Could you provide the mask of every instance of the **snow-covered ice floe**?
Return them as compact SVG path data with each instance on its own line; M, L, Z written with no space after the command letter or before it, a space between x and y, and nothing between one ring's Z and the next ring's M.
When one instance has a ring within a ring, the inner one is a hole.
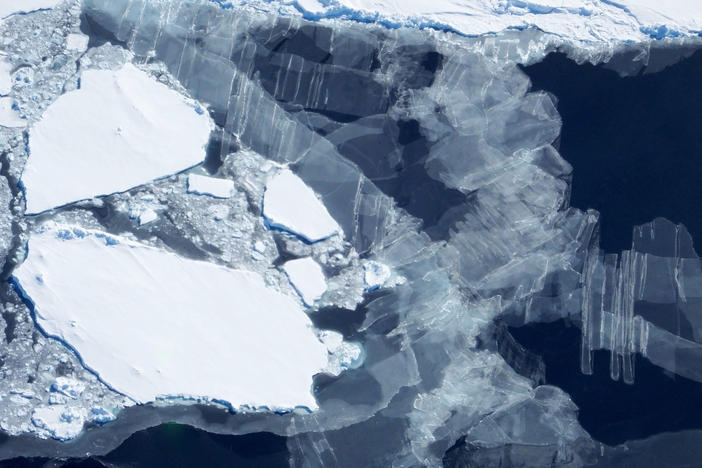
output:
M311 306L326 292L327 288L326 279L323 271L321 267L316 261L308 257L288 261L283 265L283 269L287 275L291 283L306 305Z
M287 410L297 407L316 408L317 404L311 392L312 376L327 366L328 349L318 338L309 319L294 299L266 286L260 274L182 258L172 253L100 232L64 225L50 225L30 237L27 258L14 274L14 280L21 292L33 305L38 326L48 335L65 342L77 352L84 364L114 389L142 404L169 397L223 402L234 408L242 406Z
M313 190L301 179L290 170L284 169L271 178L268 182L265 190L263 212L268 224L272 227L291 232L309 242L314 242L322 240L342 232L341 228L331 216L324 205L317 197Z
M226 179L205 176L197 174L189 174L187 180L187 192L192 193L211 196L217 198L228 198L232 196L234 192L234 182L230 180Z
M213 123L209 117L192 101L166 86L128 62L118 70L88 70L82 74L80 88L62 95L46 110L41 120L32 126L29 133L29 157L21 179L26 192L26 213L32 214L80 200L122 191L186 169L202 162Z

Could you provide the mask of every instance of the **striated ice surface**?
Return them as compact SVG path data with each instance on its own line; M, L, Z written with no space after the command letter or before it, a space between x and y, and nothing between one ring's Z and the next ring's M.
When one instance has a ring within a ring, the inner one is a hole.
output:
M212 127L209 117L198 111L197 105L129 63L117 70L87 70L81 74L79 88L63 95L52 104L29 131L29 157L21 179L26 193L27 213L37 213L76 201L125 190L201 163L205 156L204 150Z

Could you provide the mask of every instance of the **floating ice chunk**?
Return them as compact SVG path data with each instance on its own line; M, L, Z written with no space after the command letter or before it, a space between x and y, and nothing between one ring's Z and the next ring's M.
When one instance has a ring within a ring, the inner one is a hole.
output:
M49 9L54 7L59 4L63 0L4 0L0 2L0 18L4 18L17 13L26 13L44 9Z
M5 95L9 94L12 89L12 64L4 56L0 56L0 95Z
M57 392L68 397L75 399L82 394L85 388L85 383L68 377L61 376L56 378L56 379L49 389L53 392Z
M71 51L75 51L82 52L88 49L89 37L83 34L76 34L72 33L67 36L66 41L66 48Z
M54 405L52 406L36 408L31 417L32 423L38 428L46 432L51 437L60 440L68 440L76 437L82 431L85 420L84 410L77 408L68 407L64 405Z
M391 275L391 270L387 265L374 261L369 261L363 265L364 273L364 281L367 290L372 291L383 287L390 277Z
M102 407L92 407L88 416L90 421L99 424L104 424L115 419L114 414L110 411Z
M152 222L158 219L158 214L153 209L147 208L139 214L138 219L138 224L141 226Z
M285 169L274 176L267 183L264 196L264 215L270 226L291 232L310 242L314 242L342 233L341 228L331 216L324 205L317 197L312 189L290 170Z
M234 193L234 183L232 180L205 176L196 174L189 174L187 180L187 191L194 194L207 195L217 198L230 198Z
M26 190L27 213L35 213L80 200L122 191L183 170L201 162L205 156L205 148L213 124L208 115L195 112L195 104L129 63L119 70L88 70L82 74L80 89L62 95L46 111L41 120L31 127L29 138L30 155L21 178Z
M326 278L320 265L310 257L306 257L300 259L290 260L283 265L283 269L287 275L291 283L306 305L311 306L323 295L327 288Z
M15 100L10 97L0 97L0 126L15 128L25 127L28 122L20 117L16 107Z
M329 357L328 355L329 362L325 372L337 376L345 370L358 365L363 354L361 346L355 343L347 342L343 341L343 335L335 331L325 330L320 333L320 339L328 349Z
M265 244L261 241L256 241L254 244L254 250L260 253L264 253L266 249L266 248Z
M116 236L69 226L50 225L29 238L27 259L15 270L14 282L25 297L33 303L38 326L47 334L69 344L81 356L83 363L110 386L141 403L172 397L227 402L235 408L244 405L277 409L290 409L299 406L315 409L317 405L312 393L312 377L327 366L327 350L315 334L310 320L294 299L266 286L262 277L255 273L187 259Z

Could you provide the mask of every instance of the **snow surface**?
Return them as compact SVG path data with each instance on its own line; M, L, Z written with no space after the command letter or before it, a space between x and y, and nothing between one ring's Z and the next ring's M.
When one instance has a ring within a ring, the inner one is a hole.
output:
M312 393L312 376L326 367L328 350L318 339L310 321L295 299L267 287L259 274L183 258L171 253L97 231L52 224L30 237L27 258L15 271L14 280L20 290L34 305L37 324L46 334L57 338L75 349L85 365L113 388L140 403L171 397L226 402L235 408L244 405L274 409L290 409L299 406L315 409L317 405ZM45 421L48 415L38 415Z
M313 190L290 170L284 169L271 178L267 183L264 196L264 215L270 226L291 232L310 242L314 242L328 238L336 234L342 234L341 228L331 216L324 205L317 197Z
M260 9L299 14L310 20L341 19L378 23L393 28L404 26L448 30L472 36L496 33L510 29L534 28L574 41L605 43L613 41L621 42L681 35L697 35L702 29L702 9L698 0L510 0L503 1L487 0L322 0L266 1L260 0L252 2ZM234 0L232 4L251 4L252 0Z
M118 70L88 70L81 75L81 88L60 96L46 111L41 120L30 128L29 143L30 154L22 178L26 193L27 213L32 214L80 200L122 191L183 170L202 162L205 156L205 149L213 124L207 114L197 113L195 103L159 82L133 65L128 63Z
M311 306L322 296L327 289L327 285L325 276L320 265L310 257L297 259L288 261L282 267L289 279L291 283L306 305Z
M12 128L18 128L25 127L28 123L26 120L21 118L15 106L15 100L11 97L0 97L0 126Z
M232 180L205 176L196 174L189 174L187 181L187 192L203 195L208 195L217 198L230 198L234 193L234 183Z
M0 0L0 18L4 18L17 13L26 13L43 9L49 9L54 7L61 3L64 0Z

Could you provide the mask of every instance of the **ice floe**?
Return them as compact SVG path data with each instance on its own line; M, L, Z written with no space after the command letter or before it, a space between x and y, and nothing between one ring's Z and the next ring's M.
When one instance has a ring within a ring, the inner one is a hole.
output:
M288 169L284 169L270 179L267 183L264 198L264 214L270 226L276 228L288 231L297 235L309 242L316 242L342 232L338 224L331 216L324 205L317 197L313 190L309 187L296 175Z
M323 271L320 265L310 257L306 257L288 261L283 265L283 269L288 276L291 283L306 305L311 306L322 296L327 289L326 279Z
M217 198L228 198L232 196L234 192L234 182L228 179L210 177L197 174L189 174L187 180L187 192L192 193L211 196Z
M30 237L27 258L14 274L19 290L33 303L37 324L47 334L67 343L78 353L86 367L94 371L107 384L138 402L148 402L169 397L224 402L235 408L243 405L275 409L316 408L317 404L311 392L313 375L323 370L327 364L327 348L319 341L309 319L294 299L266 286L260 274L183 258L171 253L107 234L65 225L51 225ZM50 425L49 417L60 418L53 409L51 414L38 414L38 418Z
M213 125L208 115L196 111L196 104L153 78L133 65L128 63L118 70L89 70L82 73L80 89L64 94L49 107L40 120L29 129L29 157L21 179L26 191L26 212L32 214L80 200L122 191L183 170L200 163L205 158L205 148Z

